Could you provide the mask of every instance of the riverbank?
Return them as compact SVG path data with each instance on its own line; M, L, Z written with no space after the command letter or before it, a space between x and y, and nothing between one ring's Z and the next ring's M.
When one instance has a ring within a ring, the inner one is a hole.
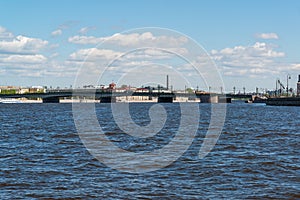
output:
M275 98L268 98L266 101L266 105L277 106L300 106L300 97L277 97Z
M117 98L117 102L132 103L157 103L158 101L156 97L154 97L150 100L147 98L141 98L131 97L129 98ZM10 99L0 99L0 103L43 103L43 101L41 99L37 100L29 100L24 98L20 99L8 98ZM61 103L100 103L100 100L90 99L71 99L63 98L58 101ZM195 99L191 100L187 98L183 97L178 97L174 100L173 101L174 103L191 102L200 102L200 100L199 99Z

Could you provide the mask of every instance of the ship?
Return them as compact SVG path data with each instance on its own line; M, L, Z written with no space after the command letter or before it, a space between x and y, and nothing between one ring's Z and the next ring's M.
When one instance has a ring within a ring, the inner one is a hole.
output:
M0 103L22 103L20 100L11 98L7 98L3 99L0 99Z

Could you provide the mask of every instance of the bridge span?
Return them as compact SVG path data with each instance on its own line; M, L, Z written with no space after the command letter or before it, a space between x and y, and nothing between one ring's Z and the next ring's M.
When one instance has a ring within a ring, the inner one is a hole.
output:
M123 92L110 91L98 89L63 89L61 90L50 90L44 93L35 93L13 94L0 94L0 98L26 98L28 99L39 98L43 100L43 103L59 103L60 98L73 98L80 99L85 98L98 100L102 103L107 103L116 102L118 96L119 97L137 96L144 97L148 97L149 100L153 98L157 98L157 102L172 102L178 98L183 97L185 98L197 100L202 103L230 103L232 98L237 99L251 99L253 95L244 95L236 94L238 95L229 94L203 93L188 93L166 92L162 91L158 92L131 92L127 91Z

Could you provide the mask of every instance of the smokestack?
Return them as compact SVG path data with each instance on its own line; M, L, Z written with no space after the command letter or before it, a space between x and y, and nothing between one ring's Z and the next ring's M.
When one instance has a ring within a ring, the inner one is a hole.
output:
M297 95L299 98L300 94L300 75L298 75L298 79L297 88Z
M167 74L166 81L166 85L168 91L169 89L169 76ZM300 78L300 74L299 77ZM300 79L299 79L299 80L300 80Z

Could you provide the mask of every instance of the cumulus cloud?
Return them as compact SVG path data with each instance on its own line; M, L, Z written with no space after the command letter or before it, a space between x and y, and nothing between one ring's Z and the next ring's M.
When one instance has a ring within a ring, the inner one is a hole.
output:
M37 38L28 37L20 35L15 37L12 33L8 32L5 28L1 27L0 30L0 67L6 69L3 73L3 75L8 75L8 76L12 75L16 77L40 77L45 69L46 64L49 59L42 53L44 49L48 46L48 41Z
M20 36L18 36L12 40L4 40L0 41L0 53L14 54L23 53L28 54L37 53L48 45L48 41L36 38L31 38L19 35Z
M189 58L195 58L199 55L205 54L207 56L204 51L198 49L191 45L191 42L187 37L177 34L170 34L162 32L156 33L149 31L143 31L145 32L133 33L119 33L109 37L99 37L78 35L69 38L69 42L75 44L96 46L96 48L81 49L69 55L68 65L78 66L84 68L83 72L79 72L82 76L86 76L86 80L90 80L90 76L97 73L101 73L104 71L109 71L109 76L113 77L122 76L121 74L127 74L127 72L133 70L143 67L153 73L163 73L163 70L154 70L153 67L159 63L159 66L166 66L177 72L178 70L186 76L191 75L197 76L194 82L198 80L197 72L195 71L194 66L189 65L183 69L181 67L188 62ZM193 47L194 52L188 52L191 46ZM203 60L201 60L201 66L203 65L207 66L207 62L203 64ZM199 66L200 61L194 64ZM152 76L149 72L147 76ZM205 69L205 71L211 71L206 69ZM98 46L102 41L103 43Z
M54 31L50 34L53 36L58 36L62 34L62 30L60 29L58 29Z
M126 63L136 62L140 63L144 61L151 62L165 62L173 60L178 60L182 59L178 55L182 55L187 54L188 50L184 48L169 48L165 49L153 48L138 48L131 51L122 52L111 49L85 48L87 49L80 49L72 53L69 57L69 61L78 63L91 62L95 62L96 65L99 65L101 62L103 66L104 65L111 62L118 63L123 66L126 66Z
M5 28L1 26L0 27L0 39L2 39L13 38L13 34L12 33L7 31L6 28Z
M95 45L99 43L105 41L101 38L97 38L93 36L74 36L69 38L68 37L68 41L71 43L78 44L82 44L84 45L89 44L93 44Z
M281 58L285 56L285 53L283 52L276 51L276 46L264 43L257 42L250 46L236 46L232 48L228 48L222 49L218 51L214 50L211 51L211 55L222 69L225 75L237 75L235 76L243 75L277 73L276 71L281 69L278 62L278 58ZM276 70L273 69L276 67Z
M68 65L79 66L83 65L89 70L85 70L88 74L95 73L99 73L109 65L107 69L112 73L119 74L128 70L130 70L138 66L142 66L146 63L153 63L158 62L167 64L168 63L175 63L174 58L176 61L180 59L177 55L186 55L188 52L185 45L188 41L187 37L160 35L155 35L150 32L142 32L144 33L116 34L110 37L99 37L78 35L69 38L69 42L72 43L84 45L94 45L97 46L96 48L88 48L80 49L70 55L68 61ZM104 42L103 44L98 46L102 42ZM148 65L149 68L152 65Z
M7 63L14 63L31 64L38 64L43 63L47 61L47 58L45 56L41 55L9 55L9 56L2 59L0 59L2 62Z
M160 36L156 36L154 35L150 32L146 32L142 33L138 33L124 34L119 33L109 37L105 37L83 36L74 36L69 38L68 41L71 43L80 44L84 45L93 44L95 45L105 41L110 44L116 44L122 46L138 47L141 46L151 46L160 45L167 46L171 47L180 46L188 42L188 38L181 36L182 37L166 36L162 35Z
M105 49L90 48L86 49L81 49L75 52L70 55L70 60L77 61L83 61L81 62L88 61L103 60L107 60L107 61L115 59L117 56L121 55L121 53L116 51Z
M255 37L262 39L279 39L278 35L275 33L260 33L255 35L257 36Z

